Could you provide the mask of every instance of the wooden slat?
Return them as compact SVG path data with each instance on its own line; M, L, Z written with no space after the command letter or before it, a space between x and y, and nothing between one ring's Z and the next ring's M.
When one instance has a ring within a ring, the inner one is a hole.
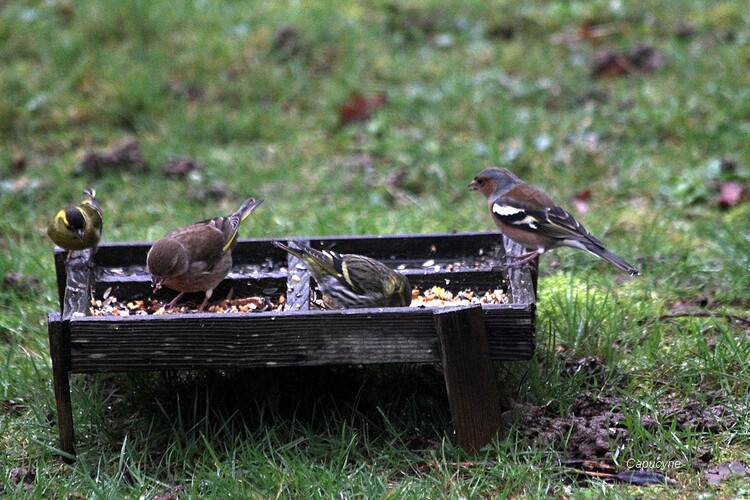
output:
M76 372L116 371L237 367L306 366L342 364L416 362L435 362L438 358L431 310L405 310L399 308L374 314L344 311L286 313L230 314L226 315L208 314L175 315L160 317L132 317L121 321L105 318L84 318L71 323L71 369Z
M287 288L285 309L291 311L306 311L310 309L311 291L311 274L306 263L292 254L286 253L287 261ZM297 242L308 244L307 240L293 240ZM291 241L284 241L288 246Z
M48 317L48 331L52 364L52 372L57 414L57 423L60 440L60 448L71 455L75 455L75 445L71 398L69 379L69 333L63 322L59 313L51 313ZM70 458L62 457L65 461L70 462Z
M479 305L459 308L445 308L434 312L434 320L438 338L440 343L442 364L455 435L456 444L469 452L475 452L492 440L501 428L501 415L497 382L488 346L485 325L485 317Z
M505 271L510 286L508 290L512 303L521 304L534 304L536 300L536 281L538 261L538 257L528 265L520 267L508 267ZM522 246L504 237L505 253L508 256L514 256L521 255L525 250Z
M164 316L102 317L76 318L71 323L71 369L76 372L129 371L215 367L310 366L328 364L356 364L440 361L436 348L437 341L431 309L407 308L361 310L231 314L181 314ZM533 322L528 308L517 306L492 306L484 309L492 358L496 360L512 360L527 359L533 354Z
M91 291L94 281L94 269L91 249L71 252L71 258L66 262L67 272L62 315L62 320L67 321L77 315L83 316L88 315L91 296Z

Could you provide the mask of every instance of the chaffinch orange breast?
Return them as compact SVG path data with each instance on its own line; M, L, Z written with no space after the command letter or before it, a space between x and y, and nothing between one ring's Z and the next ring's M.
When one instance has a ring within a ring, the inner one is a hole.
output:
M519 257L515 264L519 265L532 259L548 249L564 246L585 250L606 260L631 275L637 275L641 272L636 268L605 248L604 244L588 232L583 225L540 190L526 183L505 168L490 167L480 172L469 185L470 189L479 191L486 196L491 217L502 233L510 239L522 245L530 252Z

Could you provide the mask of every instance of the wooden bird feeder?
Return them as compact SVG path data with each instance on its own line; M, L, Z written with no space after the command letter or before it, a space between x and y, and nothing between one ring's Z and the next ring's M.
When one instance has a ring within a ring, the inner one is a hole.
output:
M499 265L507 255L518 255L522 248L492 232L470 233L370 236L338 236L297 239L318 248L371 256L399 269L421 290L438 285L454 291L503 289L509 300L507 304L448 307L415 307L333 310L311 308L310 296L315 292L314 281L296 259L272 245L272 239L242 239L233 252L233 270L214 292L212 303L226 297L264 296L274 301L285 295L285 311L234 313L186 313L162 315L91 316L92 300L108 294L126 300L153 296L144 264L151 242L103 243L92 258L89 251L76 252L66 264L67 252L54 250L60 311L49 314L48 326L61 449L73 456L75 452L69 378L72 373L122 372L395 363L440 363L443 369L456 444L473 452L490 441L501 429L499 402L493 361L529 360L534 352L535 293L536 267L500 270ZM166 302L177 293L163 288L155 297ZM202 293L192 296L199 303Z

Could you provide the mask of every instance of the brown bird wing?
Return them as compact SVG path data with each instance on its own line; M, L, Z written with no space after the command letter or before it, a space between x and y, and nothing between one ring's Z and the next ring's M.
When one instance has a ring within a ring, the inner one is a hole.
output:
M219 261L224 253L224 234L216 225L212 224L213 220L207 220L177 229L169 233L166 237L171 237L180 240L183 245L188 251L192 270L199 272L206 272L211 270Z
M530 185L516 187L496 198L492 201L491 208L493 217L516 228L547 237L562 240L576 240L590 243L603 248L603 244L563 208L555 204L546 194Z

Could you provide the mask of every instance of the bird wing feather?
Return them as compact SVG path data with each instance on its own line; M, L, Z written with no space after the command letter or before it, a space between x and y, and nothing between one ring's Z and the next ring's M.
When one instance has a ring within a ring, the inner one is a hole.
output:
M603 244L583 227L580 223L561 207L557 205L546 195L537 189L525 190L522 198L516 188L494 199L491 204L492 214L499 221L517 228L548 237L563 240L575 240L595 245L603 248Z
M169 233L166 237L171 237L184 242L184 247L190 252L190 256L191 267L198 272L209 272L219 261L225 252L223 249L224 243L223 232L208 220L177 229Z

